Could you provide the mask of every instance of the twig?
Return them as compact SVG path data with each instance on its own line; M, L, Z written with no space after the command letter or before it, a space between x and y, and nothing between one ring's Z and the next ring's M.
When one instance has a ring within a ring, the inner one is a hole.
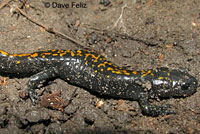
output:
M13 0L7 0L5 1L0 5L0 9L1 9L5 6L10 2Z
M113 34L116 36L114 37L119 37L123 39L127 39L132 40L143 43L148 46L156 46L159 44L157 43L153 43L140 39L139 38L130 36L126 34L121 34L117 32L113 31L105 30L106 29L103 30L95 27L91 27L87 25L82 25L82 27L88 28L94 30L99 33L108 35L109 34Z
M79 47L85 49L87 49L95 51L95 50L92 49L86 46L80 42L74 39L73 38L66 35L56 30L54 30L54 29L47 26L43 24L36 21L36 20L29 16L18 7L15 8L24 16L29 20L39 26L45 29L47 32L52 33L56 35L61 36L71 41L77 45Z
M126 31L126 27L124 25L122 17L123 17L123 13L125 8L127 7L127 3L122 7L120 16L119 17L113 26L113 28L117 27L117 26L120 21L120 25L121 23L123 27L125 27L125 31Z

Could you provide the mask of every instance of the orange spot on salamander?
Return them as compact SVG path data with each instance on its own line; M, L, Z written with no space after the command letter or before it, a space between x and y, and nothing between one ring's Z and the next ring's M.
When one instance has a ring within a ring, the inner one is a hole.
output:
M82 56L84 56L82 54L78 53L77 54L77 55Z
M41 56L46 55L51 55L53 53L42 53Z
M71 53L71 52L68 48L66 51L67 53Z
M77 55L82 56L83 56L82 53L82 51L81 50L77 50Z
M92 62L98 62L98 60L100 56L99 54L97 57L93 55L91 56L96 59Z
M31 57L37 57L38 55L38 53L35 53L31 54Z
M52 54L52 56L58 56L58 54Z
M102 63L97 66L98 68L102 66L104 66L105 67L108 62L107 61L103 63Z
M98 65L98 68L102 66L106 67L105 66L105 65L106 64L102 63Z
M62 56L66 54L67 53L60 53L60 56Z
M38 53L35 53L31 54L31 57L37 57L38 55Z
M10 55L8 53L2 50L0 50L0 53L3 55Z
M164 78L167 80L170 78L166 77Z
M131 72L135 75L137 74L137 71L135 71Z
M108 67L107 70L110 71L111 70L112 72L113 68L109 67Z
M82 53L82 51L81 50L77 50L78 53Z
M87 60L87 57L91 54L85 54L85 56L84 60Z
M97 57L93 54L87 53L86 55L85 53L85 57L84 60L88 60L86 59L90 56L95 59L93 62L98 62L98 60L101 55L98 55Z
M112 71L112 73L121 74L123 73L120 71Z
M122 70L122 71L125 75L129 75L131 74L126 71L128 70Z
M113 65L116 69L118 67L115 65ZM112 63L110 64L112 65Z
M9 56L16 57L16 56L21 57L30 56L32 54L12 54Z
M145 70L140 71L144 74L145 72Z
M61 53L65 51L63 50L58 50L57 53Z
M123 73L126 75L130 75L130 73L126 72L128 73Z
M140 77L144 77L152 72L151 71L150 69L149 71L148 71L144 74Z
M72 52L71 51L71 56L75 56L76 55Z

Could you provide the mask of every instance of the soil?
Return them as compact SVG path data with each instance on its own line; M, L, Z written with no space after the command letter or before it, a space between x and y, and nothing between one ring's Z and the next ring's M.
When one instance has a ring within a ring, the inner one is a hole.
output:
M29 0L23 9L32 18L48 27L61 32L77 40L86 46L99 52L117 65L136 70L154 68L162 66L172 68L184 68L200 82L200 7L199 0L109 0L81 0L77 2L76 0L61 1L57 0L49 0L49 4L44 0ZM177 113L173 115L154 117L148 117L143 115L136 101L125 100L109 98L93 94L82 88L71 85L65 81L58 79L50 81L44 86L37 90L42 102L34 104L28 99L23 98L23 93L26 88L26 84L29 78L17 78L1 77L0 92L0 134L49 134L80 133L84 134L105 133L146 133L150 134L165 133L169 134L180 133L200 133L200 96L199 87L194 95L184 98L173 98L159 101L155 100L151 102L160 105L165 105L170 104ZM11 2L0 10L0 49L12 53L29 53L41 50L54 49L81 49L75 43L46 31L42 28L16 12L15 7L21 5L19 1L11 1ZM71 97L75 89L77 90L68 106L65 105ZM47 100L53 100L55 105L51 105Z

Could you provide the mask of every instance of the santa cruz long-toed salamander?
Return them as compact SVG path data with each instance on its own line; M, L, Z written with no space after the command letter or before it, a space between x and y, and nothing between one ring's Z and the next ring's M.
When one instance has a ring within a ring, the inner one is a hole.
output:
M130 70L125 70L116 65L111 62L106 60L106 58L94 52L86 50L52 50L21 54L10 54L0 49L0 73L3 74L5 73L17 76L23 75L25 77L31 76L28 82L28 92L31 99L34 102L38 97L35 91L41 81L46 80L50 78L59 77L66 80L72 84L80 86L103 95L106 95L114 97L127 99L134 100L138 101L143 113L150 116L154 116L170 114L175 112L168 110L168 106L163 106L151 105L148 100L151 98L164 97L185 96L189 96L195 92L198 84L196 79L185 71L179 69L175 69L161 68L138 71Z

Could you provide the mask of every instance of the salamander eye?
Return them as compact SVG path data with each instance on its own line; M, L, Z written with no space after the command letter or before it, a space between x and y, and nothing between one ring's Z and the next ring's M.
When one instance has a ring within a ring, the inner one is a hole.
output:
M182 90L188 90L190 86L190 83L184 83L181 87Z

